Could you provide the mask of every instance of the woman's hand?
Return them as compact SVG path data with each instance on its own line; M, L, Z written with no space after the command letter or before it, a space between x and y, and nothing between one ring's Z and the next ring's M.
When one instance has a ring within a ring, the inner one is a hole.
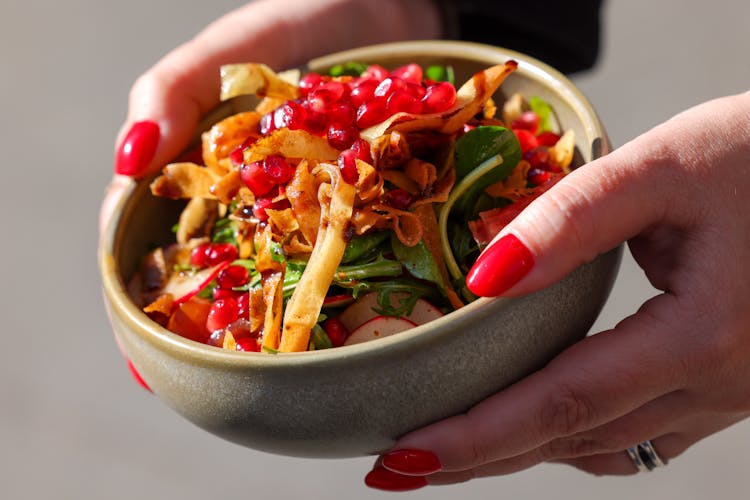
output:
M548 461L564 462L594 474L630 474L637 471L624 449L649 439L663 459L673 459L697 441L750 415L750 159L750 92L702 104L649 131L609 155L576 170L531 205L500 233L470 272L468 285L476 294L513 296L527 294L556 282L579 265L625 241L653 286L662 291L614 328L588 337L562 353L543 369L475 406L468 412L412 432L398 441L393 452L384 455L366 480L369 485L390 490L464 481L476 477L505 474Z

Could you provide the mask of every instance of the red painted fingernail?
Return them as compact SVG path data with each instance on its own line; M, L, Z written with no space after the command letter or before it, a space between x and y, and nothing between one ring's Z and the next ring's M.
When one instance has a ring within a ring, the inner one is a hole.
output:
M143 174L146 168L153 158L160 138L160 131L159 127L155 122L149 121L141 121L133 124L124 139L117 153L115 161L115 169L116 173L129 176L136 177Z
M479 257L467 275L466 284L470 291L478 296L491 297L498 296L520 281L531 269L534 264L534 257L525 245L514 235L508 234L489 246Z
M127 358L127 365L133 377L137 383L150 392L152 392L150 388L140 375L135 367L131 361Z
M402 449L390 452L384 455L382 463L385 468L397 473L409 475L428 475L439 471L443 468L439 459L433 452L416 449Z
M372 488L389 491L407 491L422 488L428 484L425 476L413 476L398 474L382 467L377 467L368 473L365 479L365 484Z

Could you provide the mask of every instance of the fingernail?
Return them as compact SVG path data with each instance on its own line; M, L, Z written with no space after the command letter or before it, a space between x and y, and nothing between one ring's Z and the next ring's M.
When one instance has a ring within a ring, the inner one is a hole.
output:
M140 375L130 359L127 359L127 365L133 377L137 383L150 392L152 392L150 388Z
M428 475L439 471L443 468L439 459L433 452L416 449L402 449L389 452L383 456L382 464L386 468L397 473L409 475Z
M422 488L428 484L425 476L413 476L400 474L391 471L383 467L377 467L368 473L365 479L365 484L372 488L389 491L407 491Z
M149 121L141 121L133 124L124 139L116 155L115 168L116 173L129 176L135 177L143 174L146 168L153 158L160 138L160 131L159 127L155 122Z
M514 235L508 234L489 246L479 257L467 275L466 284L470 291L478 296L491 297L498 296L520 281L531 269L534 264L534 257L525 245Z

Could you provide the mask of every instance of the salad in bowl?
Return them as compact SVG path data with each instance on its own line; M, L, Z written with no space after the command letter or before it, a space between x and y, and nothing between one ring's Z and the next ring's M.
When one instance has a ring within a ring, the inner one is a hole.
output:
M200 145L184 160L167 165L151 185L153 195L187 201L174 227L175 242L149 252L130 286L131 296L153 320L183 337L225 349L270 353L317 350L373 340L410 329L455 310L476 299L465 286L465 276L476 257L498 231L526 205L570 170L575 146L574 131L559 129L553 109L542 98L514 93L502 102L493 97L502 83L519 65L511 59L482 69L457 86L452 66L409 63L392 68L356 61L337 64L324 73L296 71L277 73L261 63L231 64L222 68L221 100L253 95L256 105L217 121L202 136Z

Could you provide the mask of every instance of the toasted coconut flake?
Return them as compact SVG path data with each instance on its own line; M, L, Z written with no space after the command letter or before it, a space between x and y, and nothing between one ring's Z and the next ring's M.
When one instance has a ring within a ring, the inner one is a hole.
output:
M205 167L190 163L174 163L166 166L163 170L163 174L155 179L150 186L152 193L157 196L161 196L173 199L178 199L182 198L186 199L199 197L213 199L215 198L211 191L211 186L220 178L214 173Z
M290 235L299 230L299 224L291 208L280 210L266 209L266 213L268 216L268 221L276 234L286 235Z
M261 97L268 96L285 100L296 99L299 95L299 90L297 86L282 78L267 65L256 63L247 63L243 64L232 64L222 66L220 70L221 78L221 90L220 99L223 101L239 95L256 95Z
M358 175L358 179L356 183L357 193L357 198L360 203L366 203L380 197L383 192L383 180L373 166L364 161L357 159L356 164Z
M203 198L192 198L187 204L183 210L179 218L178 229L176 235L177 242L181 244L186 244L190 239L208 236L218 215L218 207L219 203L215 200L211 200Z

